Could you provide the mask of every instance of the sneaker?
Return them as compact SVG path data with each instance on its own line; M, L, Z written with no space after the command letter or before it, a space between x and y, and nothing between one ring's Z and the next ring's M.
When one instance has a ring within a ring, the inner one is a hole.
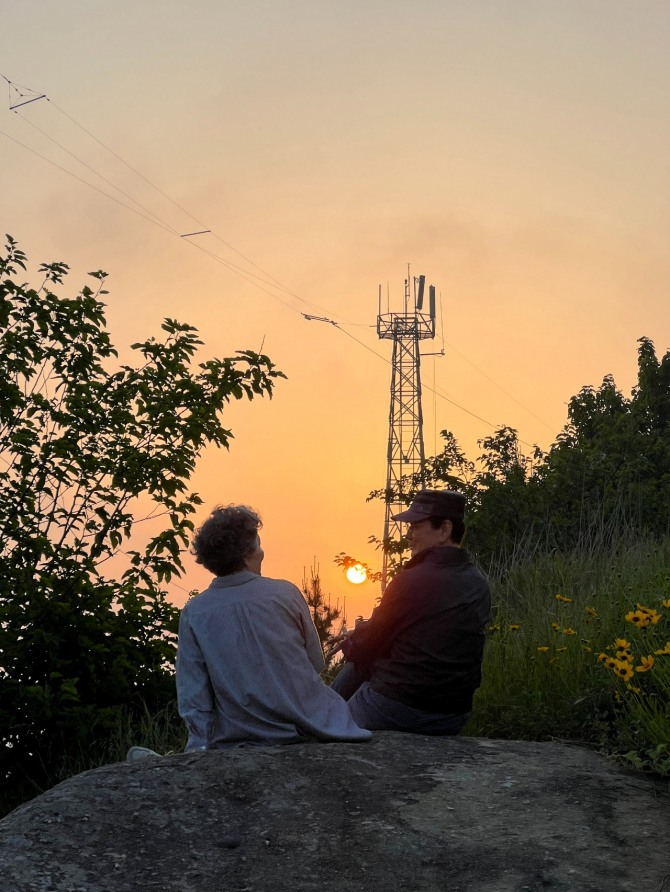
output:
M135 761L151 757L160 757L160 754L151 749L138 746L133 746L128 750L126 758L127 761Z

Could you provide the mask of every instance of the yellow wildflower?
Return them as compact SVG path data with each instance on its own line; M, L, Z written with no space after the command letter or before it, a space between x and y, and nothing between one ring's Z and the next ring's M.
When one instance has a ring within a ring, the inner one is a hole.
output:
M576 633L574 629L570 627L568 627L563 629L563 634L566 635L575 635Z
M660 618L660 614L653 608L649 608L637 603L637 613L642 614L646 617L648 622L655 624L659 622Z
M655 651L654 653L657 655L670 655L670 641L667 641L663 648Z
M537 651L541 653L545 653L549 651L551 649L547 646L539 646L538 648L537 646Z
M559 653L563 652L567 650L567 647L563 646L564 647L560 647L556 648L556 652Z
M596 610L590 607L586 607L585 609L585 613L589 616L594 618L598 616Z
M494 632L500 631L500 625L498 624L493 624L495 625L491 625L488 627L488 631L493 633Z
M625 620L640 628L644 628L649 624L650 620L646 613L638 610L636 611L631 611L625 616Z
M561 628L560 624L554 623L552 623L551 626L552 631L557 632L561 630Z
M640 673L648 671L653 666L654 662L654 657L650 655L641 658L641 665L636 667L636 671Z
M619 649L627 649L631 646L630 642L625 639L615 639L614 646Z
M633 676L633 670L630 664L624 663L618 663L614 670L615 674L623 680L626 681L630 680Z
M555 595L555 599L563 603L570 603L572 602L572 598L563 596L560 593Z
M619 650L615 652L615 658L621 661L627 662L631 662L633 658L631 650Z
M628 690L635 693L640 693L641 689L638 687L634 686L629 683L628 686Z
M662 601L662 606L666 608L670 608L670 599L667 599Z
M602 652L598 654L597 660L598 662L602 662L607 660L609 658L607 654L603 652Z
M507 628L511 631L517 631L520 629L520 625L518 624L510 624Z
M615 658L605 655L605 667L613 671L618 664L618 662Z
M586 644L582 644L581 647L582 651L586 653L592 653L592 648Z

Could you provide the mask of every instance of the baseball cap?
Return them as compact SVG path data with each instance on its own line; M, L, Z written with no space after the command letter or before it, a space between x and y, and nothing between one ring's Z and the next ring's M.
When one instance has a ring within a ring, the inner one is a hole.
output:
M395 521L414 523L432 517L441 517L453 520L464 520L465 498L461 493L449 490L422 490L416 495L408 509L392 516Z

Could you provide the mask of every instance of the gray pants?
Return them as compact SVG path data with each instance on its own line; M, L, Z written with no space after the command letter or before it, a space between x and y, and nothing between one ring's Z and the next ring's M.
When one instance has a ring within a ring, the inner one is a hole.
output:
M392 730L430 735L457 735L469 720L470 713L459 715L426 712L405 705L373 690L368 681L363 681L357 676L354 664L346 663L333 682L332 688L347 701L353 720L361 727L370 730Z

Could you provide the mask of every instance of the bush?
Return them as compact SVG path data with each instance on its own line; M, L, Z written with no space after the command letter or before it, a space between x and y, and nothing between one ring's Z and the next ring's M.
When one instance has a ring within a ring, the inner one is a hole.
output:
M220 412L229 400L271 394L278 373L268 358L248 351L194 365L194 357L201 343L194 328L168 319L163 324L164 341L150 339L133 345L139 363L114 368L116 353L105 327L103 272L92 273L97 292L86 286L73 298L59 296L53 289L62 284L68 268L63 262L41 265L42 284L35 290L11 278L26 267L26 257L10 236L0 262L0 680L0 776L7 801L18 801L49 786L68 763L84 758L96 762L120 727L164 708L174 696L173 674L177 613L160 586L181 571L180 550L186 545L199 497L186 487L201 449L208 443L226 447L231 433L222 426ZM132 539L134 523L148 516L161 519L162 528L139 550ZM112 558L118 571L113 578L104 573Z

